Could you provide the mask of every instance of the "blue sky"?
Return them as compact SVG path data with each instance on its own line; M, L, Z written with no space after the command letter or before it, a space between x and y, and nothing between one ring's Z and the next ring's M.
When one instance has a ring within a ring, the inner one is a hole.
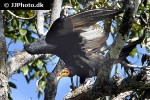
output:
M39 98L37 98L36 85L36 79L32 80L28 85L23 75L21 74L16 74L11 77L13 78L10 78L10 81L15 83L17 85L17 89L12 89L12 93L11 95L14 100L43 100L44 96L44 94ZM70 84L70 78L62 78L59 83L58 88L56 99L57 100L61 100L64 95L68 93L69 92L70 92L69 88Z

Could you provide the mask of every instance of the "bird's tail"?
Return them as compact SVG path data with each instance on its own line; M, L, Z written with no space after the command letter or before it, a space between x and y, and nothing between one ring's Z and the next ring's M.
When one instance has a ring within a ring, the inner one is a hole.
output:
M42 38L31 44L25 44L24 47L25 51L26 51L31 54L41 54L52 53L52 51L54 48L54 46L46 43L45 41L45 37Z
M79 27L80 29L84 27L89 27L91 25L95 24L96 22L110 18L112 18L117 15L123 12L123 10L117 10L113 9L109 10L105 9L93 9L95 10L90 10L86 11L73 15L67 18L70 18L73 24L74 28L78 30Z

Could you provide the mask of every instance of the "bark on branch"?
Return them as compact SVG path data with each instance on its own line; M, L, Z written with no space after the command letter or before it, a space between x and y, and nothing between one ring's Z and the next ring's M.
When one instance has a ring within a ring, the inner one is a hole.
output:
M145 71L143 71L131 77L129 77L122 79L117 80L119 81L114 80L110 80L106 82L105 83L102 87L98 87L98 85L95 92L94 90L92 95L96 95L92 97L96 97L98 96L100 97L104 96L111 95L115 94L116 95L127 91L141 89L145 89L150 88L150 73L149 75L150 70L148 69ZM80 98L88 98L88 94L90 96L92 96L87 93L92 90L93 87L93 83L92 85L88 85L82 86L77 89L71 93L67 94L64 98L66 100L83 100ZM89 100L92 100L97 99L95 98L91 99Z
M44 92L45 93L44 100L55 100L56 93L57 91L57 87L58 83L56 75L57 75L58 70L61 70L62 68L62 67L58 65L59 66L56 66L54 70L52 71L54 72L49 73L49 75L47 77L46 86ZM50 28L51 26L56 19L60 17L61 9L63 1L64 0L54 0L52 11L51 17L51 21Z
M18 53L7 62L7 67L8 77L10 77L12 75L24 65L30 62L40 59L45 59L53 55L49 54L45 55L44 54L36 55L32 55L24 51Z
M57 74L66 66L62 66L64 65L64 62L60 59L57 64L53 71L52 72L48 74L46 82L47 83L44 91L45 93L44 100L55 100L55 97L57 93L57 88L59 80L57 80Z
M44 33L44 10L38 10L37 13L37 30L38 34L42 36L47 34Z
M0 100L8 100L8 79L6 69L7 65L6 67L7 55L6 40L5 39L4 32L3 19L3 14L1 9L0 11Z
M63 0L54 0L52 11L51 18L51 20L50 27L56 19L60 17L61 8L62 6Z

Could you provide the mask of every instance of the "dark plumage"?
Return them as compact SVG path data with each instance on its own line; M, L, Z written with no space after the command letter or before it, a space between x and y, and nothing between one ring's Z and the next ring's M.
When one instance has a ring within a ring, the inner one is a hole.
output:
M101 20L103 20L107 18L112 18L116 15L120 14L123 11L119 10L111 10L97 9L93 9L95 10L91 10L83 12L64 18L60 18L55 21L48 32L46 36L42 38L31 44L25 45L25 50L31 54L44 54L49 53L54 54L60 57L65 63L68 67L69 70L74 73L70 73L73 75L77 75L81 77L81 79L92 76L97 74L98 70L98 67L101 62L103 58L103 56L96 53L96 51L102 47L109 35L105 33L104 29L97 24L94 24L97 22Z

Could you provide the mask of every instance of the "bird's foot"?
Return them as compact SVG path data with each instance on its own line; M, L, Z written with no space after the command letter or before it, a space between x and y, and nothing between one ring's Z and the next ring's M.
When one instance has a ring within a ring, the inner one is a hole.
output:
M70 72L68 68L66 68L62 70L58 73L57 77L57 81L58 81L62 78L64 77L68 77L70 74Z

